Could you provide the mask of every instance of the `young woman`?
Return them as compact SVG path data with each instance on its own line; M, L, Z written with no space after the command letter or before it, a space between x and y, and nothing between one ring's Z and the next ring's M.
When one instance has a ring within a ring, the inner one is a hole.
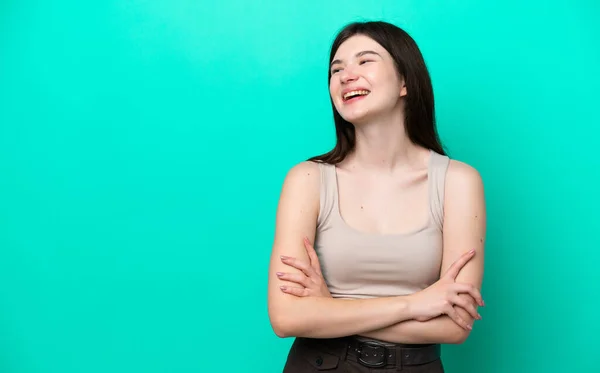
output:
M400 28L385 22L351 23L338 34L330 50L329 87L338 142L332 151L294 166L285 178L277 211L276 230L270 266L268 293L269 316L275 333L281 337L296 337L284 368L285 373L327 370L334 372L369 372L401 370L405 372L443 372L439 344L463 342L470 333L474 320L482 318L476 309L484 304L479 291L483 275L483 252L486 221L482 181L478 172L468 164L448 159L436 133L432 84L423 58L413 39Z

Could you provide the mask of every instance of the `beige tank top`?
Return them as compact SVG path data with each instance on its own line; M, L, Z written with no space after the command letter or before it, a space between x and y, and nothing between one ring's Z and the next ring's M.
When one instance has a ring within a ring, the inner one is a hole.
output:
M442 257L442 237L443 207L445 176L449 163L449 157L431 151L428 168L429 213L426 225L409 233L381 235L361 232L347 225L341 217L338 202L338 192L336 166L319 162L321 176L320 207L314 247L318 254L324 278L333 297L338 298L354 299L406 295L419 291L439 280Z

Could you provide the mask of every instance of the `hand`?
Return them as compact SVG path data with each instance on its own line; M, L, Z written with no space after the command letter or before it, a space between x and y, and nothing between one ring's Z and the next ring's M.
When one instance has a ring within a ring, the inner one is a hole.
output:
M475 286L468 284L456 283L455 280L459 272L464 266L474 255L476 251L472 250L462 255L437 282L425 289L409 296L410 298L409 302L411 310L415 314L414 319L418 321L426 321L445 314L462 327L469 330L473 328L462 318L461 318L454 306L458 306L464 309L475 319L481 319L475 304L460 297L459 293L469 293L480 306L484 305L480 292Z
M332 297L325 282L322 274L317 254L309 240L305 237L304 243L310 262L308 264L291 257L282 256L280 260L285 264L303 271L299 274L278 272L277 275L279 279L297 283L303 287L282 286L281 290L286 293L301 297L311 296L322 297Z

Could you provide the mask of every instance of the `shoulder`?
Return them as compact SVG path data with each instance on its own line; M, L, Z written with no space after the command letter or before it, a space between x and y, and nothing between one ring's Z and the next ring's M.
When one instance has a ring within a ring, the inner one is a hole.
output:
M485 205L484 187L482 177L479 172L472 166L460 161L452 160L449 163L446 177L445 186L444 209L446 218L453 216L460 216L464 217L469 215L478 216L484 215Z
M319 163L311 161L304 161L296 164L289 169L287 175L289 177L309 177L312 175L318 174L320 167Z
M301 186L308 187L317 185L320 181L320 167L318 163L310 161L303 161L291 167L287 172L284 182L284 186L288 185L297 186Z
M321 178L320 173L320 167L318 163L310 161L303 161L293 166L288 170L283 183L281 194L281 199L286 200L290 203L311 204L311 205L318 204L320 183Z
M446 176L446 189L444 197L444 228L447 230L454 230L466 224L473 224L474 221L485 221L485 198L482 178L479 172L473 167L463 162L452 160L451 159Z
M305 236L312 240L314 239L318 216L320 203L320 178L319 165L309 161L305 161L297 164L290 168L285 177L277 205L276 220L275 247L284 248L289 251L290 247L295 247L297 242L302 242L302 237ZM295 253L296 258L301 254Z
M446 191L444 199L444 218L443 222L444 244L452 253L472 248L481 249L481 245L484 241L486 228L486 207L482 177L477 169L461 161L451 160L448 167L446 181ZM477 257L481 258L479 253Z
M479 171L469 164L456 160L450 160L448 166L446 177L446 193L460 192L462 194L474 191L474 190L483 189L483 181Z

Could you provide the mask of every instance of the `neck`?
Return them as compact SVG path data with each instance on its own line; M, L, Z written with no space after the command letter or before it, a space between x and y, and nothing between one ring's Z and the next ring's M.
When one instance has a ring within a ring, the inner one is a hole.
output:
M412 143L405 132L404 115L400 113L384 118L372 120L367 123L362 123L355 126L356 141L354 150L348 155L347 164L354 167L391 172L418 164L423 157L423 148Z

